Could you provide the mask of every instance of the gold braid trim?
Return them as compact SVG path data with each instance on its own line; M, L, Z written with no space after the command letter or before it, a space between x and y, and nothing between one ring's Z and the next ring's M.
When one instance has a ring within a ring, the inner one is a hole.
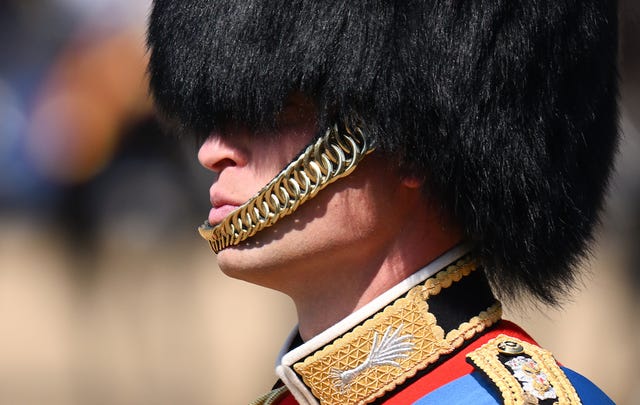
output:
M397 300L359 326L316 353L292 366L322 405L366 404L392 390L419 371L436 362L443 355L451 353L476 334L501 319L501 308L498 302L445 335L433 314L429 312L428 298L439 293L476 269L476 262L463 259L413 288L403 297Z
M524 405L537 404L538 400L534 394L525 390L511 370L499 359L499 355L506 352L499 347L506 343L520 348L517 353L507 355L514 358L521 354L533 360L536 365L536 372L543 374L550 385L542 390L541 394L553 388L557 397L554 404L561 405L573 405L582 404L575 389L555 360L550 352L530 343L502 334L491 340L484 345L467 355L474 365L485 373L493 383L500 391L505 404Z
M285 386L280 386L282 387L276 388L260 397L249 404L250 405L271 405L276 403L288 392L288 388Z
M221 223L212 227L207 221L199 227L199 234L207 240L215 254L227 247L236 245L275 223L281 218L292 213L302 204L312 198L321 190L334 181L350 174L365 155L373 151L373 147L358 127L352 129L345 126L344 131L339 131L337 126L333 126L320 138L306 149L296 160L291 163L253 197L228 215Z

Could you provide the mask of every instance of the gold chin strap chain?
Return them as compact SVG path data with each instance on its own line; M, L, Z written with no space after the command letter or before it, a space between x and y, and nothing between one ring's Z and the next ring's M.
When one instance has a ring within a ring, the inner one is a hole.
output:
M333 126L320 138L306 149L296 160L291 163L253 197L228 215L222 222L213 227L206 221L198 229L201 236L208 241L215 254L227 247L236 245L275 223L281 218L292 213L302 204L312 198L321 190L334 181L350 174L365 155L373 151L374 147L367 139L359 128L346 128L341 132L337 126Z

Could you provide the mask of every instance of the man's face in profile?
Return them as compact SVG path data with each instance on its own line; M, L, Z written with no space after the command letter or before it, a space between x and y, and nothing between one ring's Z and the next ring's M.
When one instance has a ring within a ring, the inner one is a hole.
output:
M379 255L385 240L394 232L394 218L402 214L402 179L383 157L374 154L365 158L352 174L321 191L317 196L297 209L292 215L283 218L274 225L261 231L241 244L224 249L218 255L218 263L223 271L230 276L281 290L287 290L289 284L299 285L300 278L312 280L330 275L339 263L356 267L366 258ZM207 219L213 225L219 223L231 212L252 197L295 158L309 144L316 139L318 132L315 108L305 97L297 95L290 98L279 116L277 129L252 133L241 125L228 126L225 130L212 132L200 149L198 155L201 165L219 174L210 189L211 210Z

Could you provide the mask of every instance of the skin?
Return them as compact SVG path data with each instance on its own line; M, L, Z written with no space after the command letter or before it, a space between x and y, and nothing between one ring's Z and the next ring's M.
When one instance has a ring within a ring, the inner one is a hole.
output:
M280 291L290 296L296 305L302 339L308 340L356 310L457 244L461 239L459 231L440 215L422 191L423 183L414 178L402 176L389 160L374 152L363 160L352 174L330 185L313 199L299 207L297 211L237 246L226 248L218 254L218 265L226 275ZM217 220L234 207L249 199L285 167L317 134L315 115L312 104L295 97L285 108L280 116L278 129L272 133L254 134L239 126L212 133L200 148L198 156L201 165L219 175L210 190L213 208L209 218Z

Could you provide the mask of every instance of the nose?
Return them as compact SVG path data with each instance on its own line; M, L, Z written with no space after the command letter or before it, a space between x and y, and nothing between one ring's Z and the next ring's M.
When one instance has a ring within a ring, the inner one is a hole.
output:
M202 145L198 152L198 160L202 166L219 174L223 170L228 167L240 166L245 165L247 161L246 154L241 148L226 136L222 136L216 133L212 133Z

